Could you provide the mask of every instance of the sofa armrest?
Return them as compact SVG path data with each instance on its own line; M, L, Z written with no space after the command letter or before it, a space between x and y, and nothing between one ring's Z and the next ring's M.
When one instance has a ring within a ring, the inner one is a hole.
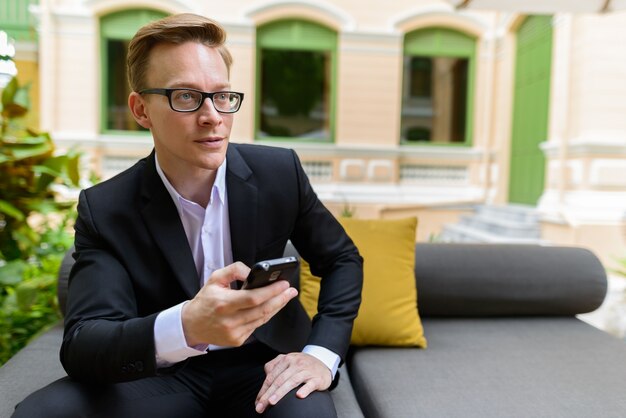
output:
M415 257L415 271L418 294L418 305L421 316L463 316L467 317L537 315L573 315L594 310L603 302L607 289L606 272L597 257L591 251L581 248L532 245L476 244L428 244L416 244Z

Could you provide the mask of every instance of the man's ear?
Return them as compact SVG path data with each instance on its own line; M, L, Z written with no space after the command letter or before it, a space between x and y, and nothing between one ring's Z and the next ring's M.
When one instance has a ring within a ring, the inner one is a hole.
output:
M133 116L137 123L141 126L149 130L152 126L150 118L147 112L145 98L136 92L132 92L129 96L128 101L128 105Z

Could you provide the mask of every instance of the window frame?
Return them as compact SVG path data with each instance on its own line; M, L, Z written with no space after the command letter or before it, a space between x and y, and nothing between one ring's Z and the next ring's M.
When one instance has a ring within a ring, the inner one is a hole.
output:
M254 141L303 141L299 138L295 137L269 136L260 136L261 94L261 69L262 49L328 52L330 57L330 85L328 114L329 138L310 138L305 142L314 143L335 143L336 119L337 73L337 56L338 34L335 30L314 21L299 18L295 19L279 19L257 26L256 39L255 104L254 127Z
M432 140L416 143L402 140L402 131L398 139L400 146L436 146L469 147L473 145L474 117L474 102L476 74L477 39L473 36L455 29L447 27L429 27L415 30L405 34L403 45L402 66L402 85L404 89L407 74L404 70L404 58L409 57L425 57L434 58L438 57L453 58L463 58L468 60L468 66L465 125L465 140L461 142L436 142ZM404 91L403 89L400 99L400 126L402 130L402 114L404 108Z
M109 135L140 136L144 137L150 135L149 131L138 131L115 129L108 129L108 111L109 69L107 51L107 43L109 40L128 41L132 38L140 27L150 22L167 16L167 13L156 9L136 9L134 8L117 11L100 17L99 22L100 56L100 65L101 69L100 74L101 87L100 96L100 133Z

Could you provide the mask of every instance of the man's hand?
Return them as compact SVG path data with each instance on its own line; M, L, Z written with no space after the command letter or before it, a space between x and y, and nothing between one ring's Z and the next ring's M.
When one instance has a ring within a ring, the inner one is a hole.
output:
M245 279L250 269L241 262L237 262L222 269L216 270L209 278L206 283L193 299L184 305L182 311L182 317L183 329L188 345L192 347L201 344L212 344L226 346L240 346L246 341L255 329L267 322L293 298L297 295L297 290L290 287L288 282L282 280L265 287L251 290L236 290L229 288L232 281Z
M318 359L311 355L304 353L292 353L285 355L280 355L265 365L266 378L258 395L255 403L257 413L263 413L268 406L277 404L287 393L301 385L300 389L296 392L296 396L300 398L305 398L314 391L322 391L328 389L332 382L331 372L327 366Z

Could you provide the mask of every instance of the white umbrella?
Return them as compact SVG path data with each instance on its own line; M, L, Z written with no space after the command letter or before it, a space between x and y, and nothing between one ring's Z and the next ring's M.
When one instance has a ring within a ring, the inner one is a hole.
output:
M626 10L626 0L446 0L451 4L458 9L468 9L497 11L516 12L528 14L551 14L560 12L579 13L603 13L621 10Z

